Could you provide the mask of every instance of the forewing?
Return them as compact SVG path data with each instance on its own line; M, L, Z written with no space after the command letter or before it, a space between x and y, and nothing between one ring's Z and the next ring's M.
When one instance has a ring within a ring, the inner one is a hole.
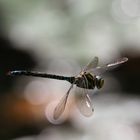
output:
M126 62L127 60L128 62L128 58L124 57L123 58L119 58L119 59L111 63L109 63L105 66L109 69L110 68L113 68L121 64Z
M99 66L93 69L91 69L87 72L90 72L96 75L100 75L107 71L111 70L126 62L127 60L128 62L128 58L124 57L122 58L121 58L115 61L102 66Z
M70 92L73 87L74 83L70 86L70 87L66 94L65 94L55 108L54 113L54 118L55 120L59 118L64 111L66 106L67 100Z
M98 63L98 57L94 57L92 60L92 62L91 60L89 64L88 62L88 64L84 69L84 71L86 71L94 68L97 67Z

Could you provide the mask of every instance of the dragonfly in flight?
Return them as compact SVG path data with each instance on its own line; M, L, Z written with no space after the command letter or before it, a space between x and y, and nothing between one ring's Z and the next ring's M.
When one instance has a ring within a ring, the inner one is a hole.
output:
M78 107L82 115L83 114L85 116L90 116L92 115L94 110L92 106L90 97L89 96L88 90L92 90L96 87L98 89L102 88L104 84L104 79L100 76L105 72L111 70L114 68L115 68L121 64L122 64L129 60L127 59L129 58L125 57L120 58L113 62L106 64L102 66L98 66L98 61L99 61L98 57L94 57L91 62L87 64L84 68L78 75L69 77L51 74L44 73L42 72L29 71L23 70L18 70L10 71L9 70L8 75L13 76L19 76L23 75L28 76L33 76L47 78L55 79L59 80L63 80L67 81L71 83L71 85L67 92L62 98L57 105L54 110L54 116L53 114L54 119L58 119L61 116L65 109L70 92L74 86L75 85L81 89L82 89L82 94L81 94Z

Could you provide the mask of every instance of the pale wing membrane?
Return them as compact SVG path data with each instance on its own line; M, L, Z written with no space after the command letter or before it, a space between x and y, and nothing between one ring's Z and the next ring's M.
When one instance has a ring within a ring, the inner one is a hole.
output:
M57 120L61 115L64 111L66 106L67 100L70 92L73 87L74 83L70 86L70 87L66 94L64 95L58 104L55 108L54 113L54 119Z
M126 62L127 60L128 62L128 58L124 57L122 58L121 58L112 63L110 63L106 65L108 68L114 68L112 67L117 66L121 64Z
M92 106L90 98L88 94L88 90L85 88L78 88L77 86L77 94L74 95L76 95L77 103L76 101L77 105L78 109L79 109L80 113L87 117L91 116L93 114L94 110ZM88 83L88 81L86 80L84 81L83 79L83 81L85 85L86 87Z
M87 117L91 116L93 114L94 110L92 106L91 101L88 94L82 93L83 94L79 97L80 98L76 100L79 100L77 102L77 106L81 114Z
M92 61L89 63L88 64L84 69L84 71L86 71L94 68L97 67L98 63L98 57L94 57Z
M124 62L128 61L128 58L124 57L122 58L121 58L111 63L109 63L103 66L99 66L95 68L88 71L89 72L90 72L96 75L100 75L107 71L111 70L117 67L121 64L126 63Z

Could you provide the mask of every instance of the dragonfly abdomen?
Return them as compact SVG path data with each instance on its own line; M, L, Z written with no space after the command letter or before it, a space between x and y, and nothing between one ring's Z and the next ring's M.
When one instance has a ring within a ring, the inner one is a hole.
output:
M11 71L7 74L9 75L16 76L26 75L24 76L32 76L45 78L49 78L59 80L65 80L71 83L73 83L75 81L75 77L69 77L57 75L52 74L48 74L41 72L27 71L21 70L17 70L15 71Z

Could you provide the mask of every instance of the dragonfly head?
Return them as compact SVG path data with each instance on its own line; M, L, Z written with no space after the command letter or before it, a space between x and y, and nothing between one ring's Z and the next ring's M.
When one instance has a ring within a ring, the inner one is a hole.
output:
M104 79L100 77L96 77L96 87L99 89L103 87L104 83Z

